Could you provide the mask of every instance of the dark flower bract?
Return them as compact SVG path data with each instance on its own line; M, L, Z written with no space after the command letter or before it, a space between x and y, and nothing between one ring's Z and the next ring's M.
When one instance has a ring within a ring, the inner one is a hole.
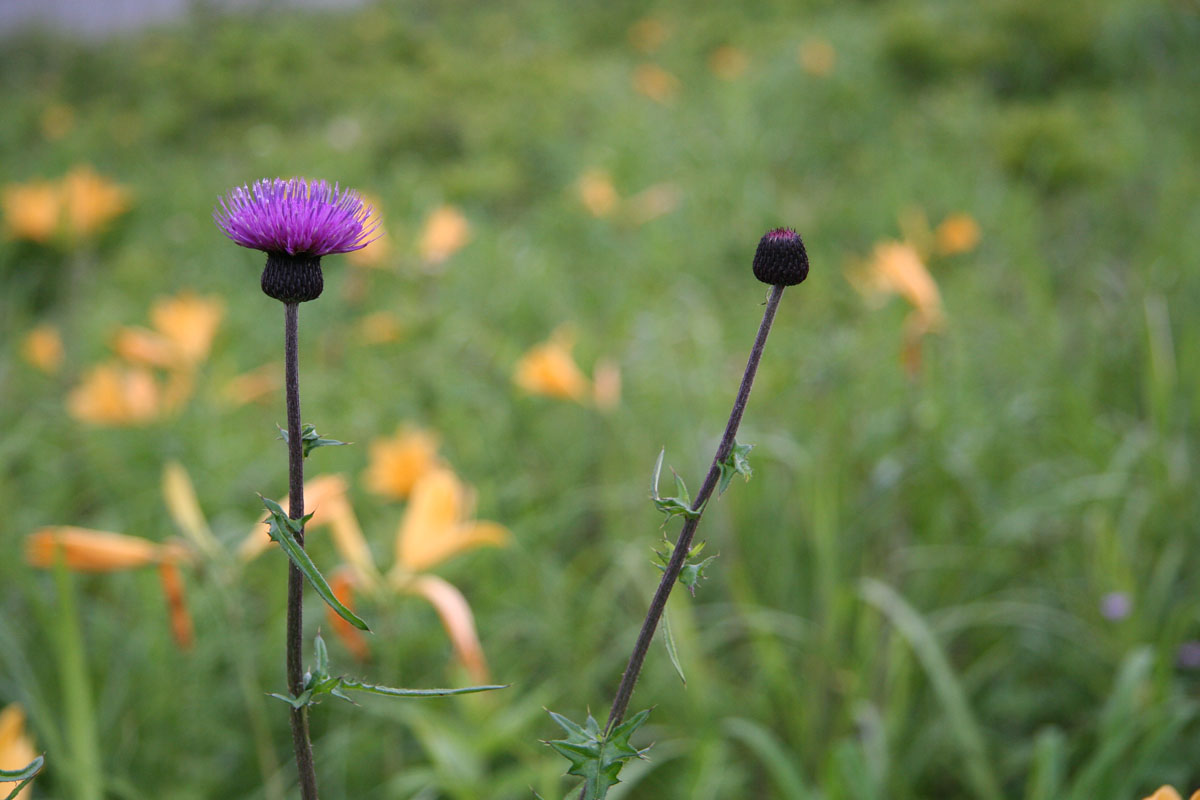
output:
M235 188L220 200L213 213L215 223L229 238L239 245L273 254L319 258L326 255L354 251L364 247L380 236L378 219L372 219L372 209L358 193L322 180L292 179L261 179L252 185Z

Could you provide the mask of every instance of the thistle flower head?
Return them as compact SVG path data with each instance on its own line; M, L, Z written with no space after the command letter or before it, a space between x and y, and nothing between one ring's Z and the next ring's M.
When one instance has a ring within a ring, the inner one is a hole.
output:
M802 239L796 231L790 228L776 228L767 232L760 241L753 260L753 271L756 278L767 284L788 286L798 284L806 279L809 269L808 257Z
M371 218L373 210L358 193L324 181L293 178L259 180L252 185L235 188L219 200L213 214L217 226L232 240L241 246L274 254L314 258L361 249L379 237L379 220Z

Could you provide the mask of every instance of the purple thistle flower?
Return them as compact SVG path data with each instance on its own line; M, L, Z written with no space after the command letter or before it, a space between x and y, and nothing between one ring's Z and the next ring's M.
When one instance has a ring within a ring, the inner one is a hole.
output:
M361 249L379 237L379 219L371 220L372 210L354 190L342 190L337 183L331 187L325 180L287 179L261 179L252 185L235 188L222 198L213 213L215 223L230 239L241 246L270 253L317 258Z
M261 277L262 290L269 296L289 304L315 300L323 291L323 277L320 267L320 257L362 249L381 235L378 218L372 219L372 210L354 190L342 190L338 184L331 186L324 180L292 179L257 180L253 185L236 188L220 199L213 213L215 224L232 240L241 246L267 252L267 262Z

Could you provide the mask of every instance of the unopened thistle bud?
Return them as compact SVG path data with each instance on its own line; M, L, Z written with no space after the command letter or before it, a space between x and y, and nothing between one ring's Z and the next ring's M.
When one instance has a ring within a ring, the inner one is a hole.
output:
M261 286L265 294L286 303L297 303L317 299L324 288L320 262L322 256L361 249L379 237L379 223L358 193L323 181L294 178L256 181L253 185L236 188L220 199L213 216L218 227L236 244L267 253L267 262L261 277Z
M798 284L806 279L809 269L808 257L801 237L792 228L778 228L768 231L760 240L753 261L753 271L756 278L767 284L789 286Z

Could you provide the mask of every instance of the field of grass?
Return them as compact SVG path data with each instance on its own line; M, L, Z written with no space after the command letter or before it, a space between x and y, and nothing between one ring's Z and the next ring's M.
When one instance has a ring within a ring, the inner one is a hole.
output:
M509 544L464 551L429 568L469 600L492 679L511 689L461 698L325 702L312 711L318 772L324 797L478 800L568 796L567 763L538 741L560 735L544 707L576 719L605 713L659 574L650 560L662 520L646 496L658 451L695 489L711 459L753 339L766 289L749 272L755 244L768 227L796 226L813 264L808 282L786 291L738 440L751 443L754 475L711 504L698 534L718 556L694 599L679 590L668 608L686 687L657 641L631 707L654 709L636 743L654 748L627 768L610 798L837 800L1137 800L1164 784L1200 789L1200 434L1200 200L1200 12L1190 0L783 2L440 3L397 0L330 17L292 11L209 17L88 45L34 35L0 46L0 174L7 225L0 252L0 707L19 702L47 770L32 787L35 798L274 799L294 794L285 706L264 694L284 691L284 556L270 551L247 563L198 559L181 567L195 643L179 648L155 567L90 574L29 564L26 537L47 525L74 525L191 546L163 498L163 468L182 464L217 540L233 552L260 518L258 497L285 495L280 308L258 290L262 256L227 242L209 216L219 194L260 177L307 175L362 189L381 209L388 251L325 259L326 295L300 309L304 420L353 445L314 451L309 476L341 474L377 564L387 570L406 501L373 493L364 477L375 443L407 425L436 435L440 459L477 493L476 516L505 526ZM89 421L70 400L96 365L113 361L121 326L150 326L153 303L187 291L218 300L224 310L210 348L182 373L157 367L145 372L176 400L150 399L122 425ZM324 630L336 671L391 686L432 687L472 682L432 606L416 595L360 595L357 608L375 629L362 662L334 635L310 592L306 634ZM22 235L19 190L86 166L119 188L108 225ZM585 378L618 367L622 392L616 405L522 391L512 378L523 355L565 329ZM308 537L314 561L330 574L341 559L324 527ZM883 263L891 240L920 261L897 278ZM979 230L953 247L937 229L947 217ZM64 348L29 351L36 327Z

